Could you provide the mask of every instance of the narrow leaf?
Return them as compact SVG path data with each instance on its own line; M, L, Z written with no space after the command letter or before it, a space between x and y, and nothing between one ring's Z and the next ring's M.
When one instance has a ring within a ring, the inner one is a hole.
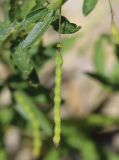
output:
M0 43L1 43L11 34L17 31L19 31L25 28L26 28L31 24L37 22L40 18L41 22L46 15L47 15L48 11L47 9L43 8L42 9L38 9L33 11L29 13L23 21L19 22L14 21L14 22L10 24L5 22L1 23L0 24Z
M29 47L36 41L42 37L45 32L49 27L53 19L53 13L55 12L51 11L44 17L43 21L39 21L34 27L30 33L28 35L23 42L21 42L17 48L15 53L12 55L14 64L16 65L23 75L24 79L25 77L26 79L31 72L33 68L33 66L31 58L31 54L28 54L28 49L27 51L28 47Z
M32 30L26 38L22 43L21 45L22 49L26 49L32 45L30 44L32 44L36 41L42 37L45 32L49 27L53 20L53 13L55 12L51 11L45 16L45 17L43 21L39 21L34 27Z
M8 23L4 22L0 24L0 46L2 42L13 32L14 32L14 31L16 24L17 23L13 23L9 25Z
M83 7L83 14L86 16L93 11L94 7L95 8L98 1L99 0L84 0Z

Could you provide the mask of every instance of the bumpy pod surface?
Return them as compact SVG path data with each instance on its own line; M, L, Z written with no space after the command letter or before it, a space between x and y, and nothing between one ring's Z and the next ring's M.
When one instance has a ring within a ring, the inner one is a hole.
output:
M33 141L33 155L34 157L38 157L40 155L42 143L41 138L40 127L40 123L35 112L34 111L34 107L31 100L29 98L24 92L20 91L16 91L14 94L14 96L15 100L20 107L20 108L25 115L26 115L28 122L30 125L33 132L32 131Z
M54 93L55 91L54 102L54 121L55 123L54 136L53 140L56 147L59 146L60 139L61 127L60 111L61 97L61 88L62 72L62 67L63 61L60 53L58 52L57 51L56 58L56 68L55 83L55 89Z

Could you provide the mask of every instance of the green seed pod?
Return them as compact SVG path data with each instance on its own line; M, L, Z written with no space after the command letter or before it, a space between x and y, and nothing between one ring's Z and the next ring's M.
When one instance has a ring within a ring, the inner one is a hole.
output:
M41 135L39 133L39 123L36 122L38 121L34 122L34 124L32 124L32 127L34 131L33 132L33 152L32 150L34 157L38 157L40 155L41 149Z
M56 147L59 146L60 139L61 127L60 111L61 95L61 87L62 71L62 66L63 62L60 52L57 52L56 57L56 68L55 83L55 89L54 104L54 121L55 123L54 136L53 140Z
M31 100L24 92L18 91L16 92L15 92L14 96L15 100L20 107L20 108L24 114L25 114L29 124L30 124L31 128L33 132L32 135L33 133L33 155L34 157L38 157L40 154L42 144L41 140L40 127L40 123L38 118L37 117L36 112L34 112L34 106Z

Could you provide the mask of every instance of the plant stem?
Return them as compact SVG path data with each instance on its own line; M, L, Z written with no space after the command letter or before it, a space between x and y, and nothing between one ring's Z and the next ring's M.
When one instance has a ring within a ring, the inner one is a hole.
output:
M111 23L114 23L114 12L112 7L111 0L108 0L110 8L111 18Z

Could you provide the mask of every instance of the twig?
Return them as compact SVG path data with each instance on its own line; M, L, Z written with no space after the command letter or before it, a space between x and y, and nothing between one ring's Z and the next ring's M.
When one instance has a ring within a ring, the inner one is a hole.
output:
M111 23L114 23L114 12L112 7L111 0L108 0L110 8L111 18Z

